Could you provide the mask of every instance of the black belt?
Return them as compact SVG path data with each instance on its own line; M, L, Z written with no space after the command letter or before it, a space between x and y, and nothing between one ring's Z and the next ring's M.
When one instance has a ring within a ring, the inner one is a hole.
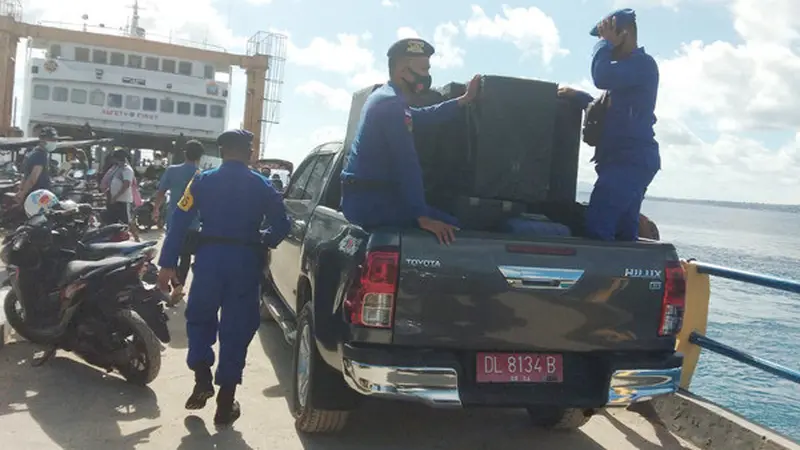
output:
M391 190L396 189L396 183L382 180L376 180L352 178L342 178L342 186L344 190L345 188L357 191Z
M247 241L243 239L224 237L212 236L200 234L197 238L197 248L206 245L218 245L241 246L262 250L265 246L260 242Z

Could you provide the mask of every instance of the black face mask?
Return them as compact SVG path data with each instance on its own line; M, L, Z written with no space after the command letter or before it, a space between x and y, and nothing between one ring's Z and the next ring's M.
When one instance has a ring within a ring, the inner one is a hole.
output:
M407 83L409 87L413 92L418 93L425 91L430 89L432 85L432 77L429 75L421 75L410 69L409 68L409 72L412 76L413 80Z

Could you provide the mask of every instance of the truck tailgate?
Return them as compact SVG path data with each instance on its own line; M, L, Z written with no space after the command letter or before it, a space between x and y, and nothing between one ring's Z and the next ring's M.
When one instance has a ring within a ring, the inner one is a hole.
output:
M674 338L659 336L666 261L678 260L672 244L652 242L623 243L591 241L575 238L523 238L497 234L460 232L451 246L438 245L430 234L415 230L402 233L399 284L395 305L393 344L469 350L591 351L596 350L669 350L674 348Z

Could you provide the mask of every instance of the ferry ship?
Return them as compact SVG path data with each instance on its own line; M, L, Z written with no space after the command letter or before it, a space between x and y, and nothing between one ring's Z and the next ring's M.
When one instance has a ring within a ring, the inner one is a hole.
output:
M247 42L247 55L235 55L210 45L170 39L168 44L148 34L139 24L139 1L132 5L133 13L127 26L121 29L64 24L24 24L19 18L8 15L13 21L6 23L21 37L27 37L24 85L24 98L15 100L20 107L20 125L26 136L34 136L40 126L53 126L63 135L75 138L114 137L114 145L134 149L147 149L173 152L190 138L205 142L210 157L218 152L214 140L226 128L230 114L230 80L235 66L246 69L248 82L243 126L255 133L254 161L263 153L269 125L277 122L286 36L259 32Z

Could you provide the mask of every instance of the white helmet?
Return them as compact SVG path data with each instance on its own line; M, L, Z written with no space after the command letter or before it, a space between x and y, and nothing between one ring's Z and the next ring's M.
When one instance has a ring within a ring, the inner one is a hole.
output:
M59 203L59 201L55 194L45 189L40 189L32 192L28 195L24 203L24 209L28 218L35 216L53 208Z

